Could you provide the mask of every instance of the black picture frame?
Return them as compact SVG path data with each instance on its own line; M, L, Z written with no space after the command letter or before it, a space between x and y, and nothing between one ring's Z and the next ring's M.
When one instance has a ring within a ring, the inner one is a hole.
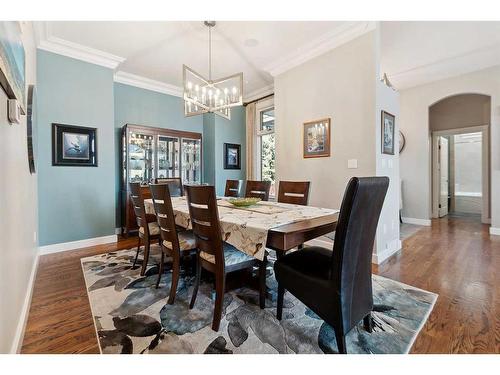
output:
M97 167L97 129L93 128L64 124L52 123L52 166L76 166Z
M382 154L395 155L395 126L396 128L395 120L395 116L392 114L383 110L381 112L381 150Z
M238 144L224 143L224 169L235 169L237 170L241 169L241 145Z

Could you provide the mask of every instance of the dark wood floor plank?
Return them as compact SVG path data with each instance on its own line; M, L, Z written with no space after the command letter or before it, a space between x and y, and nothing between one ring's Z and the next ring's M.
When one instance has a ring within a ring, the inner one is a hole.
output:
M374 273L420 288L438 293L439 297L432 313L412 347L411 353L500 353L500 237L488 235L488 226L479 223L476 218L460 217L448 217L433 221L431 227L425 227L403 242L403 250L382 265L373 267ZM136 238L129 238L110 245L101 245L75 251L41 256L22 351L24 353L99 353L94 326L80 264L80 258L124 248L133 248L136 244Z

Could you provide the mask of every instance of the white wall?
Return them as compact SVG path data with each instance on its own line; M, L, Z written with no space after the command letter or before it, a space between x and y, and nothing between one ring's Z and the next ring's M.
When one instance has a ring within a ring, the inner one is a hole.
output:
M375 174L375 128L373 124L373 116L375 105L375 95L374 74L375 70L374 33L370 32L321 56L307 62L276 77L274 84L275 92L276 171L278 180L311 180L310 205L339 208L347 182L353 176L369 176ZM303 123L327 117L331 117L331 157L303 159ZM358 169L347 169L347 159L358 159Z
M373 258L375 262L381 262L389 255L400 248L398 218L399 196L398 155L392 156L382 155L380 143L381 122L380 111L384 109L398 116L399 109L397 93L381 84L378 78L378 51L379 47L378 30L368 33L325 54L275 77L276 149L276 171L278 180L311 180L310 204L339 209L347 182L353 176L388 175L392 180L380 220L376 242L376 249ZM303 144L303 123L308 121L328 117L332 119L331 141L331 156L327 158L304 159L302 150ZM358 159L358 169L347 169L348 159Z
M406 138L406 147L400 158L400 169L403 182L403 216L411 218L428 220L431 216L431 174L429 119L429 106L446 97L458 94L469 93L491 95L491 192L498 191L500 184L500 67L495 67L452 78L447 79L405 90L400 92L400 126ZM492 227L500 227L500 198L492 194L491 205Z
M395 91L379 81L378 76L375 78L376 92L375 125L376 131L376 148L375 152L376 160L376 176L388 176L390 179L389 187L379 221L379 226L377 231L376 246L373 257L374 263L380 263L396 252L401 249L399 216L400 194L399 150L399 109L399 94ZM395 116L395 155L382 154L381 150L382 136L381 127L381 113L383 110L390 113ZM378 47L377 51L381 51Z
M22 335L30 297L30 278L33 277L37 256L37 247L34 235L37 230L37 182L36 175L31 175L28 168L26 137L26 116L22 116L22 123L10 125L7 120L7 97L4 91L0 87L0 139L2 143L2 163L0 163L0 226L1 230L0 253L0 353L17 352ZM23 38L26 57L26 73L27 83L35 83L36 55L31 23L23 23Z

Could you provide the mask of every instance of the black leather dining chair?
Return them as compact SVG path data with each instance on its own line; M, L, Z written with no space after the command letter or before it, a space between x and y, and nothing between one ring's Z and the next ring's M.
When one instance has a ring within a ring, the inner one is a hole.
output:
M313 311L334 329L339 353L346 353L346 334L362 320L365 327L370 333L372 329L371 313L373 305L371 263L374 241L379 218L389 183L389 177L371 177L359 178L353 177L348 183L341 206L333 247L333 252L329 249L313 246L283 256L274 263L275 274L278 284L277 318L281 321L285 289L289 291Z

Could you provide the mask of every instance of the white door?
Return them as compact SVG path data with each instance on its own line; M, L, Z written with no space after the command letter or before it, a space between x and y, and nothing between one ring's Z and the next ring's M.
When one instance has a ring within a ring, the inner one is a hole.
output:
M449 159L448 161L449 150L448 139L444 137L438 137L438 165L440 186L439 205L439 217L447 216L448 212L448 207L449 185L448 177L449 175Z

